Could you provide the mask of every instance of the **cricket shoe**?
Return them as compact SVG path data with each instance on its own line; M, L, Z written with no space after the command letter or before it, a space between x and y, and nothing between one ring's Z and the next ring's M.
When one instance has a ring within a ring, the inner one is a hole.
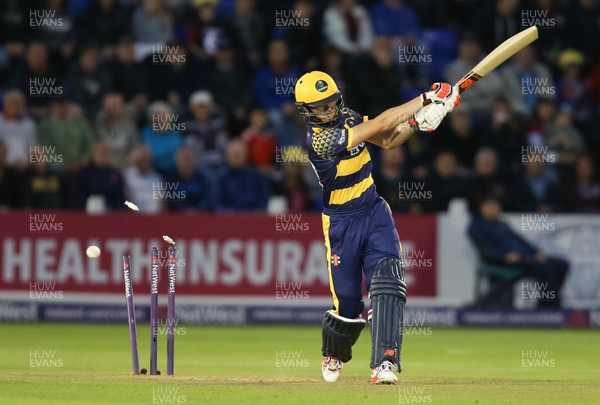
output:
M398 381L398 379L394 372L397 368L392 362L385 360L387 361L383 361L381 365L372 370L371 378L370 380L371 384L396 384Z
M330 383L335 381L339 378L340 374L340 370L342 369L343 365L342 361L334 357L328 356L322 358L322 374L325 381Z

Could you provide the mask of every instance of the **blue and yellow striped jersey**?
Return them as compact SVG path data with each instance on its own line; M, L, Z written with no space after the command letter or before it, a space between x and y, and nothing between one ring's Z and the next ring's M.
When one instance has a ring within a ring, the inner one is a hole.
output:
M321 125L317 126L313 123L309 123L306 143L308 148L308 156L318 177L323 190L324 213L329 214L348 212L365 207L372 203L379 198L371 175L372 167L370 155L364 142L350 149L353 137L351 128L363 122L363 117L352 109L342 108L342 120L336 120L337 124Z

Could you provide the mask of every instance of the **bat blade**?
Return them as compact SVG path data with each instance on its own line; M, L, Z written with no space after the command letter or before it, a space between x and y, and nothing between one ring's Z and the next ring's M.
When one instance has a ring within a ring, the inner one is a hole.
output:
M498 46L482 60L468 73L456 83L460 93L471 87L476 82L500 65L515 54L530 44L538 38L538 30L536 26L532 26L514 35L506 40Z

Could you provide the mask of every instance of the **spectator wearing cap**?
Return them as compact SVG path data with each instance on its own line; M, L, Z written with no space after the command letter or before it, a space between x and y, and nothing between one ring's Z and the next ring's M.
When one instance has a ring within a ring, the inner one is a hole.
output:
M147 146L139 145L132 152L129 158L130 166L124 170L125 194L128 201L134 202L139 208L141 212L148 213L158 213L164 209L163 199L155 197L154 191L163 179L152 167L152 152Z
M267 178L251 165L248 165L246 148L244 144L241 140L234 140L227 145L226 156L226 164L220 170L218 175L219 193L217 209L221 211L262 211L266 210L268 201L270 197L270 192Z
M102 110L97 114L95 122L95 128L97 136L101 140L109 147L110 153L110 164L122 170L126 166L128 157L138 142L138 132L131 112L126 107L122 94L113 92L108 94L104 97Z
M175 158L176 151L181 147L182 141L182 131L185 123L180 121L178 114L174 114L172 108L168 103L161 101L156 101L149 106L148 111L148 124L141 130L141 140L144 145L148 146L152 153L153 161L153 167L163 176L168 175L176 169Z
M46 153L50 155L53 161L56 162L58 167L65 169L75 169L88 162L91 157L91 149L93 141L93 133L87 121L77 110L76 106L70 104L67 93L61 97L55 98L51 104L50 109L50 114L43 119L39 124L38 129L38 140L41 145L45 147Z
M223 163L223 157L228 140L225 121L216 108L212 94L206 90L200 90L195 92L190 96L189 105L192 115L192 119L186 122L186 134L183 142L185 146L195 151L197 162L199 166L214 168Z
M495 296L488 296L486 305L512 305L512 289L514 282L523 277L533 277L545 286L548 298L537 301L538 308L544 308L560 307L560 292L570 265L565 260L548 255L511 229L507 223L501 220L502 204L494 195L488 195L482 202L478 214L474 215L468 228L468 234L475 245L483 262L488 265L503 266L499 269L505 273L499 277L506 281L503 289L497 289ZM501 300L502 295L509 298L506 300Z
M25 97L21 91L17 90L13 90L5 93L3 97L3 110L0 116L0 140L4 141L8 147L8 155L6 158L6 164L19 169L23 169L28 166L30 147L36 144L36 127L34 121L25 114Z
M216 53L208 74L208 88L214 96L216 103L222 107L225 113L230 128L230 132L237 133L241 131L248 117L248 114L253 101L253 93L252 78L249 73L236 59L235 51L230 40L222 37L219 41Z

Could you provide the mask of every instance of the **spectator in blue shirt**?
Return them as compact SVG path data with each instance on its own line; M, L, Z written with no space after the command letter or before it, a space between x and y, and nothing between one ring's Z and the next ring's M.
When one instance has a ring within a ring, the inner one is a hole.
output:
M510 228L506 222L499 220L502 213L502 206L496 195L488 195L481 205L479 214L472 219L468 229L468 234L475 244L484 263L508 266L518 269L521 277L533 277L543 285L546 291L542 291L544 299L538 300L538 307L560 307L560 291L566 276L569 266L568 262L562 259L550 256L526 240Z
M373 29L376 35L396 39L401 39L404 44L409 37L413 40L418 36L420 28L417 15L413 9L408 5L404 4L404 0L383 0L372 8L371 14L373 25Z
M215 195L215 190L209 175L205 172L195 170L196 162L196 152L191 148L182 148L177 151L176 158L177 172L167 180L176 191L177 198L167 198L167 203L171 211L209 210L214 207Z
M270 196L269 184L266 178L255 167L248 165L246 148L243 142L238 139L229 143L226 152L226 159L227 165L221 169L218 178L219 188L220 186L218 209L224 211L265 210Z
M269 112L269 118L279 132L281 131L283 123L285 117L282 111L285 108L294 110L294 95L293 93L296 81L300 77L301 73L299 69L292 65L289 58L289 52L288 47L285 41L276 39L270 42L267 55L268 65L258 70L255 76L255 96L259 106L265 109Z
M154 168L163 175L171 174L176 169L175 158L175 154L182 143L182 136L180 130L184 129L185 123L180 122L177 114L173 114L171 107L167 103L158 101L151 104L148 110L148 125L142 129L141 136L142 143L148 146L152 152Z

